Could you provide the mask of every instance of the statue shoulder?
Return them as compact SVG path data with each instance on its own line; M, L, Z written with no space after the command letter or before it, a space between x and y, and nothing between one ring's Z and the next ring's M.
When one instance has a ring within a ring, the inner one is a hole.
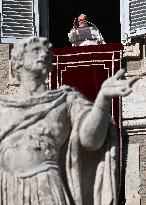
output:
M59 87L59 90L62 91L67 92L68 95L82 95L78 89L69 85L63 85Z
M69 85L63 85L61 86L60 86L58 90L65 92L67 95L67 101L71 102L75 101L73 100L79 97L84 98L84 97L80 91L75 87L73 87Z

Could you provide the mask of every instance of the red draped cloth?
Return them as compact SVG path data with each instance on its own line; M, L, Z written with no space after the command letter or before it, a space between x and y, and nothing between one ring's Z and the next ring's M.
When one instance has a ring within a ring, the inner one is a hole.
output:
M75 47L55 48L54 49L53 70L51 76L50 88L55 89L64 84L69 85L75 87L89 99L89 100L94 101L98 93L102 83L104 80L114 75L121 67L121 55L123 48L122 43L114 43L110 44L106 44ZM112 105L111 110L112 116L116 122L117 134L118 138L116 139L120 149L120 99L119 98L115 98ZM120 150L119 148L119 155L117 155L120 164Z

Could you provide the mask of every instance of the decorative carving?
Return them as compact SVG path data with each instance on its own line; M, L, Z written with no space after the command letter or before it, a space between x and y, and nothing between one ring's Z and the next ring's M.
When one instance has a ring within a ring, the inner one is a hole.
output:
M139 57L140 55L139 43L135 43L135 45L125 45L124 48L123 53L123 57Z

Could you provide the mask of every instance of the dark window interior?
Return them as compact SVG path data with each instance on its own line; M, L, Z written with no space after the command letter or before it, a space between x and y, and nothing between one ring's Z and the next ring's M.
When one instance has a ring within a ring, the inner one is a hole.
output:
M49 36L50 40L53 44L54 47L66 47L71 46L71 44L68 40L68 36L67 35L70 30L72 27L74 18L78 16L79 14L83 13L87 15L89 21L93 23L98 27L102 34L106 42L107 43L120 42L120 35L121 31L120 24L120 0L114 0L110 1L104 0L86 0L82 1L76 0L60 0L62 1L56 0L49 0Z

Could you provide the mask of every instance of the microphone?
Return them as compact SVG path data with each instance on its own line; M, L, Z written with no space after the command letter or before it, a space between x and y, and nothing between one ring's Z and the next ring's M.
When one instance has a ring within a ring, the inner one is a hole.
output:
M73 22L73 28L77 28L78 21L76 17Z
M90 24L98 30L97 26L91 22L88 21L86 22Z

